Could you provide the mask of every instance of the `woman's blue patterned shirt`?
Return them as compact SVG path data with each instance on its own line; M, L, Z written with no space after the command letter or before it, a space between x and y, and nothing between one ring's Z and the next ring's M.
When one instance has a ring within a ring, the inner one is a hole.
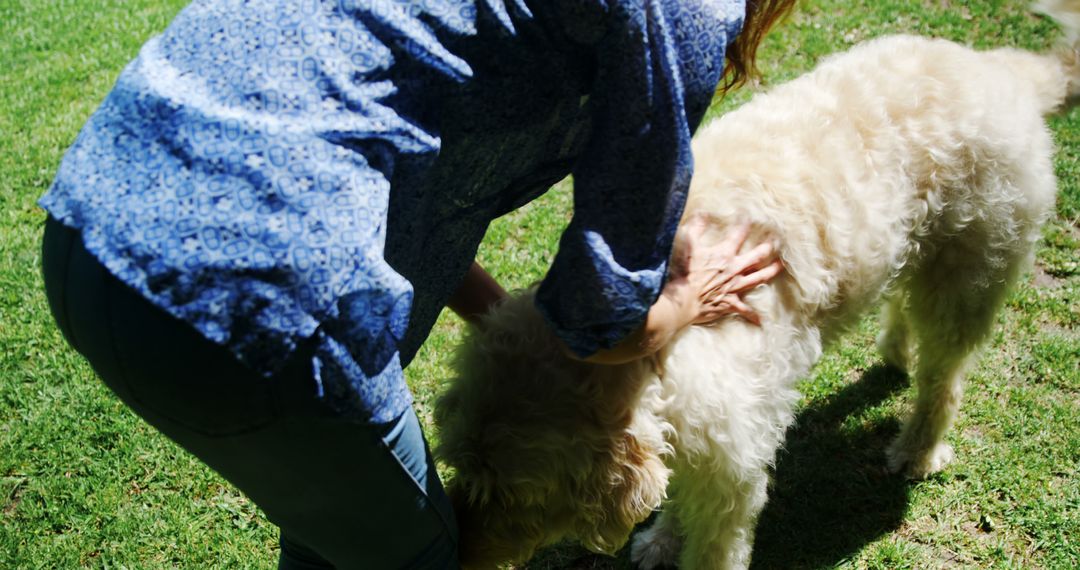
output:
M312 364L319 390L338 407L374 421L392 420L412 401L400 369L413 355L471 262L489 221L535 198L568 173L574 174L574 216L538 294L538 305L560 336L581 355L612 345L641 323L662 285L667 259L691 174L690 136L706 110L721 74L725 48L741 28L745 0L196 0L141 50L67 152L52 186L40 203L52 216L81 231L86 246L119 278L265 375L274 373L306 338L315 344Z

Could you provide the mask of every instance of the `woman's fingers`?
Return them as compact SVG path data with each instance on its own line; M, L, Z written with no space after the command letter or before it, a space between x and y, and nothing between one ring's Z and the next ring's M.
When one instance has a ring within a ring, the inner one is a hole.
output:
M695 214L688 219L681 226L683 230L696 237L704 233L708 226L709 217L701 214Z
M747 223L727 227L719 242L709 243L706 237L712 227L710 218L706 216L694 216L685 220L682 228L684 244L677 258L672 260L672 275L692 287L699 308L697 317L692 321L698 324L711 323L727 315L737 315L754 324L760 324L760 316L739 296L746 292L775 278L784 269L777 257L776 249L771 241L760 243L741 253L751 233L752 225Z
M752 308L737 297L736 297L728 302L733 312L755 325L760 326L761 322L760 317Z
M735 314L745 319L752 324L761 325L760 317L754 310L737 296L733 295L726 295L714 302L710 304L709 309L701 315L695 324L708 324L728 315Z
M729 229L724 238L717 247L723 257L729 258L734 257L741 248L751 231L751 225L748 223L743 223Z
M749 252L737 257L730 266L715 272L702 289L704 295L709 297L720 296L730 293L741 293L769 281L783 270L783 265L776 257L775 250L771 243L766 242L758 245Z
M774 260L776 255L774 246L771 242L767 241L759 244L746 253L739 255L733 260L732 267L732 272L741 274L751 269L762 266Z
M779 260L775 260L760 269L754 269L750 272L737 275L731 278L726 285L728 285L724 293L737 294L746 292L763 284L766 283L781 273L784 268L782 263Z
M774 257L775 253L773 245L769 242L759 244L746 253L738 254L749 235L751 228L750 224L742 224L732 227L725 236L723 241L711 247L708 258L703 265L709 268L731 275L739 274L756 265L763 265Z
M694 270L694 266L698 261L698 251L701 247L700 243L708 226L707 219L705 215L694 215L685 221L680 227L681 239L684 245L677 250L677 255L671 260L671 274L678 276L686 276Z

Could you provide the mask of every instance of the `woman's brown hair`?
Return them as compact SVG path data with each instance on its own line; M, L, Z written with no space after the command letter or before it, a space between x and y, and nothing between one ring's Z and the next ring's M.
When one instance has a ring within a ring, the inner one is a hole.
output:
M796 0L746 0L746 13L742 30L733 43L728 46L726 54L726 66L719 90L721 94L744 83L758 74L756 59L757 50L766 34L774 24L788 14L795 5Z

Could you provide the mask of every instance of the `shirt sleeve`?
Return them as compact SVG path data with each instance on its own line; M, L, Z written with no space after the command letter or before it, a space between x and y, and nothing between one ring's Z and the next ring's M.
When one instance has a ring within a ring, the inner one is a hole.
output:
M585 150L574 170L574 215L559 244L559 251L537 295L537 306L567 345L582 357L613 346L641 324L664 284L668 259L692 173L691 135L705 112L721 76L725 48L739 31L744 13L744 0L553 0L566 17L566 35L595 44L596 75L589 102L593 124ZM589 29L590 22L605 29Z

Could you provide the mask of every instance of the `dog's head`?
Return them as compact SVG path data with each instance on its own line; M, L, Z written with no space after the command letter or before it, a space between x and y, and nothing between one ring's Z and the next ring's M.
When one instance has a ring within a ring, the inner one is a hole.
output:
M456 471L448 487L460 527L462 564L484 568L506 561L524 561L539 547L566 538L576 539L593 550L610 552L623 545L634 525L644 519L663 500L668 474L660 456L666 451L662 423L638 404L653 378L650 367L642 362L616 366L589 365L567 357L532 303L533 295L526 292L497 307L470 335L456 356L456 378L436 404L435 419L441 433L435 455Z

